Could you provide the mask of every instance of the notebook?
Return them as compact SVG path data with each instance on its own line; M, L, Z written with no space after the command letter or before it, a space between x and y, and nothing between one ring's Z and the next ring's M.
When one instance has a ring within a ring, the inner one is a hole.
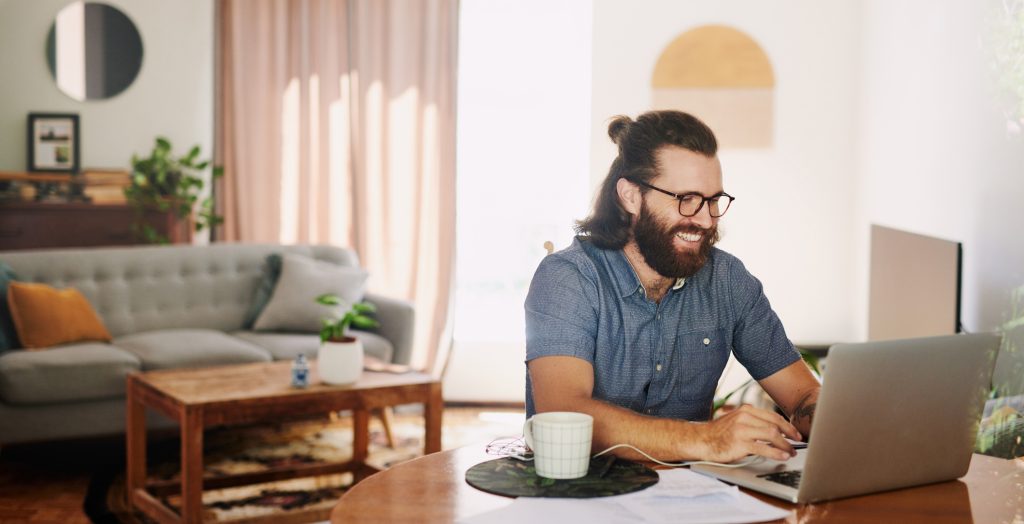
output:
M761 458L739 469L695 464L691 469L719 479L786 500L800 503L821 501L956 479L967 473L1001 338L998 334L971 334L835 345L828 352L820 395L806 449L797 450L797 456L784 462Z

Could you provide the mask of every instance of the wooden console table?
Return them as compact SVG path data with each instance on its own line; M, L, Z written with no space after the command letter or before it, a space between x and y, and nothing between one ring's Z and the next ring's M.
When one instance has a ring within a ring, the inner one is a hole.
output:
M290 362L272 362L197 369L165 370L132 374L127 377L127 489L130 503L160 523L198 523L203 521L202 490L294 478L352 471L358 479L378 471L366 464L369 439L369 410L409 403L422 403L425 407L425 453L433 453L441 450L442 384L430 376L418 373L395 374L365 371L357 383L351 386L329 386L320 383L315 363L311 366L310 387L296 390L290 386ZM212 426L250 423L324 414L346 408L354 411L353 457L350 462L300 466L225 477L203 479L203 429ZM146 433L144 413L146 406L179 422L181 437L181 486L146 481ZM181 492L181 510L177 513L158 498L161 494L176 493ZM309 515L315 520L323 520L327 515Z
M74 198L69 195L88 196L92 190L103 190L121 195L130 178L127 172L93 170L75 176L65 173L37 172L31 173L0 171L0 183L26 186L30 189L48 185L59 187L62 201L41 201L26 199L24 195L0 202L0 251L4 250L116 246L132 245L146 243L131 230L137 218L134 208L124 203L123 197L118 201L95 200L93 204L86 201L65 201ZM189 243L193 237L189 222L177 219L173 212L161 212L153 210L145 212L143 220L172 243Z
M0 250L38 249L72 247L120 246L145 243L135 236L131 228L135 220L135 211L129 205L110 205L75 203L0 202ZM174 214L152 211L145 214L147 221L161 234L169 238L172 243L186 243L191 241L191 233L186 224L178 222Z

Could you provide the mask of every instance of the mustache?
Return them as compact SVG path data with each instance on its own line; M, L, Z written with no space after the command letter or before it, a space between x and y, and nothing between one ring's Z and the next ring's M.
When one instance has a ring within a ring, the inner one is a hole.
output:
M716 229L715 225L710 228L703 228L696 225L690 224L688 225L679 225L672 228L669 232L672 236L681 233L693 233L708 236Z

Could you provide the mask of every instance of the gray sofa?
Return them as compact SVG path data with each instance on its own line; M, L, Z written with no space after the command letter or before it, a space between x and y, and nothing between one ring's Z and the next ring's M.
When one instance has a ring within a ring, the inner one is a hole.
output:
M123 433L125 375L142 370L209 366L294 359L300 352L314 358L320 342L317 333L274 333L250 331L243 327L266 268L267 256L274 253L296 253L343 265L358 266L358 259L352 250L329 246L298 246L215 244L208 246L167 246L2 252L0 259L11 267L21 281L45 283L57 287L73 287L84 293L114 338L111 343L92 342L69 344L39 351L12 350L0 353L0 444ZM365 299L377 306L381 327L373 332L354 332L362 340L367 354L392 363L407 364L411 357L413 309L407 302L370 294ZM150 425L169 426L169 421L150 413Z

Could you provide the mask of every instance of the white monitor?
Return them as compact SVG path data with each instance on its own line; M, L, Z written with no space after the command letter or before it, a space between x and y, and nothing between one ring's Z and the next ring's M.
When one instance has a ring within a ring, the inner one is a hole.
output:
M872 341L955 334L960 331L960 320L962 248L961 243L875 225L871 225L871 238L868 339Z

